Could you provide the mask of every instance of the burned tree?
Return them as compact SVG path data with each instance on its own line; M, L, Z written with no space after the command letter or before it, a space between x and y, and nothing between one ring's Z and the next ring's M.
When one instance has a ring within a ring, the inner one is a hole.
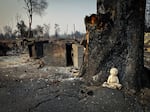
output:
M28 34L27 29L27 27L22 19L20 22L18 22L16 26L17 26L18 30L18 31L20 34L21 38L27 37L27 32Z
M32 22L33 14L37 14L41 16L46 8L47 8L48 4L46 0L24 0L25 4L25 7L24 7L27 12L27 15L29 19L29 26L28 37L31 37L31 30Z
M109 70L113 67L114 67L118 68L119 72L119 77L120 81L125 89L130 90L137 90L141 85L141 77L144 64L143 63L143 54L144 32L144 28L145 6L145 0L97 0L97 13L95 16L94 14L89 17L87 16L85 19L87 33L86 40L87 38L86 53L85 59L80 71L80 75L84 77L88 83L89 84L102 84L107 78L109 74Z
M54 29L55 27L55 37L58 38L60 30L60 28L59 24L55 24Z

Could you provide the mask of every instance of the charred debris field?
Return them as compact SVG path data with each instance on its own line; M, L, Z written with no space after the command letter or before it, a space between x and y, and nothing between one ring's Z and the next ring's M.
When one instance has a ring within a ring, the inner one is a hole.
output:
M150 103L149 96L150 98L150 92L149 88L145 88L141 89L138 93L134 94L125 92L124 90L117 90L106 88L104 88L100 85L96 86L94 85L89 86L85 83L84 78L78 76L79 71L78 66L82 65L78 64L73 65L73 61L76 61L81 64L80 59L76 58L71 61L67 62L66 58L63 58L63 54L64 50L59 48L58 44L64 46L61 42L55 42L56 47L51 47L56 50L55 52L51 50L55 55L56 57L49 55L45 56L41 58L32 58L38 56L38 54L33 54L30 58L30 52L26 49L23 53L19 53L13 49L13 50L6 52L9 54L6 56L1 56L0 59L0 112L62 112L60 111L67 112L98 112L100 111L105 112L109 112L113 109L114 111L123 112L129 111L132 112L141 112L143 111L148 112L150 109L149 105ZM54 59L58 59L58 55L61 60L65 64L55 61L49 61L48 57ZM71 44L65 43L65 50ZM148 65L148 57L146 62ZM62 66L57 66L60 64Z

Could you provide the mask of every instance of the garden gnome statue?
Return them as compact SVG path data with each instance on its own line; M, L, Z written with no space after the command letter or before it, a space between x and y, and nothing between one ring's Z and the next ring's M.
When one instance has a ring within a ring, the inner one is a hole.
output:
M118 73L118 69L116 68L111 68L110 70L110 74L107 80L107 82L104 82L102 86L105 87L111 88L114 89L121 89L122 87L122 86L119 82L118 75L117 77Z

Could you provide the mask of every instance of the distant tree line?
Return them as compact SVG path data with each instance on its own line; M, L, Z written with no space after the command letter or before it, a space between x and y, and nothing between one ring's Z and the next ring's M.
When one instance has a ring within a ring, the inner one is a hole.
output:
M45 24L41 25L38 25L30 31L30 36L34 38L57 38L55 39L62 38L71 38L73 39L75 37L77 39L84 37L85 34L80 32L81 31L75 31L73 34L73 32L70 34L65 34L67 33L61 34L59 34L59 33L61 29L60 30L60 26L59 24L55 24L54 26L55 34L50 36L50 28L51 30L50 24ZM29 30L30 30L28 26L27 26L23 20L21 20L17 22L16 26L16 30L13 31L12 27L8 25L4 26L3 29L3 34L1 31L0 35L0 39L9 39L24 38L28 38Z

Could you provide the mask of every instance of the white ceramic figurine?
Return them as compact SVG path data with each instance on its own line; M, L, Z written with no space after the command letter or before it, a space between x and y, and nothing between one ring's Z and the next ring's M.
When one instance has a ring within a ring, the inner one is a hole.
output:
M111 88L114 89L121 89L122 87L122 86L119 82L118 75L117 77L118 73L118 69L116 68L111 68L110 70L110 74L107 80L107 82L104 82L102 86L105 87Z

